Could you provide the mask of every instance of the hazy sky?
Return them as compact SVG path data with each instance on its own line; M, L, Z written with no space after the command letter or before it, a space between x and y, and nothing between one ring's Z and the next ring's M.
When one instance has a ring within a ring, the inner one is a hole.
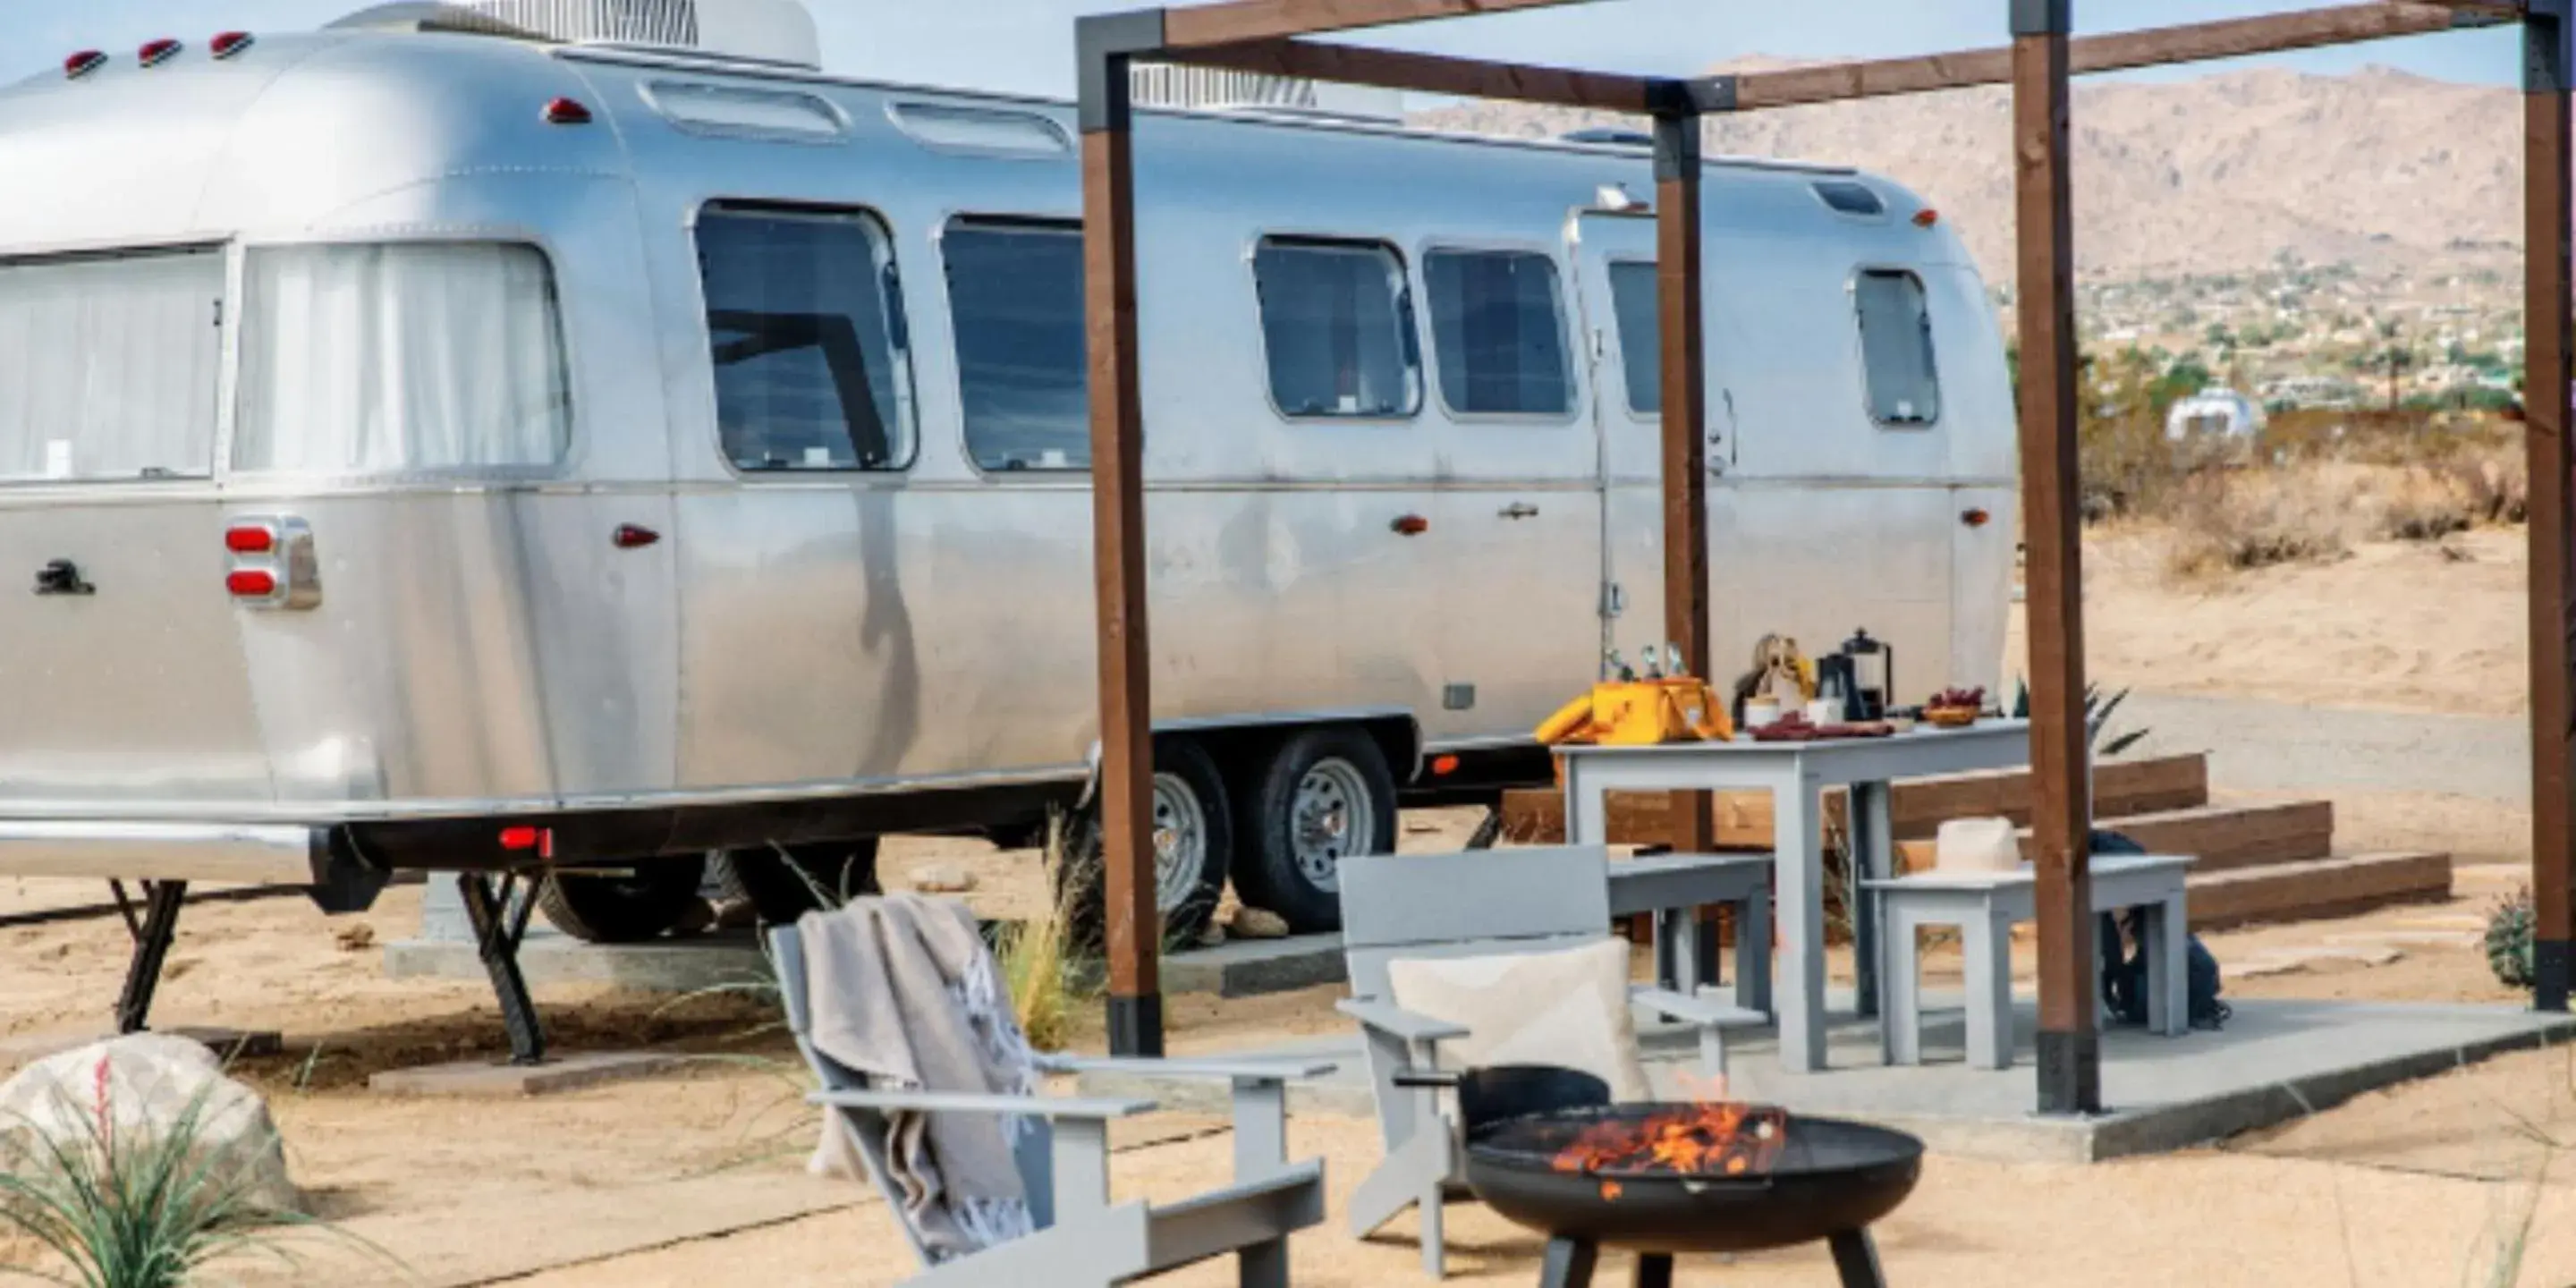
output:
M2004 34L2008 0L1662 0L1602 0L1561 10L1460 20L1379 35L1384 43L1473 54L1657 73L1684 73L1715 61L1752 53L1809 57L1916 53L1997 43ZM827 66L840 73L913 82L1063 94L1071 88L1071 16L1081 12L1134 7L1134 0L809 0L824 34ZM367 0L0 0L0 14L13 10L17 36L0 56L0 80L40 70L74 50L95 47L127 52L151 37L170 35L196 42L221 29L271 31L311 28L359 7ZM2445 79L2504 82L2516 75L2515 33L2506 30L2449 34L2264 60L2309 70L2342 71L2377 61ZM2303 7L2312 0L2075 0L2081 30L2107 30Z

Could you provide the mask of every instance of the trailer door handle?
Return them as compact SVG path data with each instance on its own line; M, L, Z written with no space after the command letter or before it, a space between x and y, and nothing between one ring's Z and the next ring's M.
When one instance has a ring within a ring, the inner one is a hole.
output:
M1516 502L1499 512L1499 517L1508 520L1518 520L1536 517L1541 513L1536 505L1525 502Z
M36 575L33 593L42 596L66 595L71 596L87 596L96 594L96 587L82 579L75 563L67 559L55 559L43 566Z

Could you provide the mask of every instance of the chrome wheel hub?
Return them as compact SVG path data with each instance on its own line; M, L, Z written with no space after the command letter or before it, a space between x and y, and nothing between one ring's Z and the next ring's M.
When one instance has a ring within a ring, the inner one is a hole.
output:
M1155 896L1157 909L1167 914L1178 910L1197 894L1207 858L1207 824L1204 808L1186 781L1174 775L1156 774L1152 794L1152 838L1156 885Z
M1300 779L1292 799L1290 823L1293 853L1301 875L1319 890L1338 891L1338 864L1346 857L1375 852L1374 811L1366 780L1354 764L1337 757L1316 762Z

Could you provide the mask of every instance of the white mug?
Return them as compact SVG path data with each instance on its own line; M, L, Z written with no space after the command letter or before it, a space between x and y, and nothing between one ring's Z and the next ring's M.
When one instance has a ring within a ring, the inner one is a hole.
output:
M1745 709L1745 722L1748 727L1757 728L1766 727L1777 722L1782 716L1781 708L1775 700L1748 700Z

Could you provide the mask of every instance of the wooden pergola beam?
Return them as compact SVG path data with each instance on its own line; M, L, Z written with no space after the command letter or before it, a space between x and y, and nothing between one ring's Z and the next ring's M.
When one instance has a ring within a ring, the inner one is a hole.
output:
M1175 51L1338 32L1433 20L1565 6L1590 0L1231 0L1221 3L1170 10L1167 17L1166 48Z
M1571 108L1647 115L1658 111L1658 95L1670 96L1681 91L1679 82L1544 66L1502 63L1350 45L1281 39L1189 49L1176 60L1199 66L1435 94L1519 101Z
M2367 42L2517 21L2518 7L2473 2L2425 3L2376 0L2367 3L2070 39L2069 74L2082 75ZM2012 83L2013 49L2000 47L1711 78L1706 84L1739 110L1844 101Z

